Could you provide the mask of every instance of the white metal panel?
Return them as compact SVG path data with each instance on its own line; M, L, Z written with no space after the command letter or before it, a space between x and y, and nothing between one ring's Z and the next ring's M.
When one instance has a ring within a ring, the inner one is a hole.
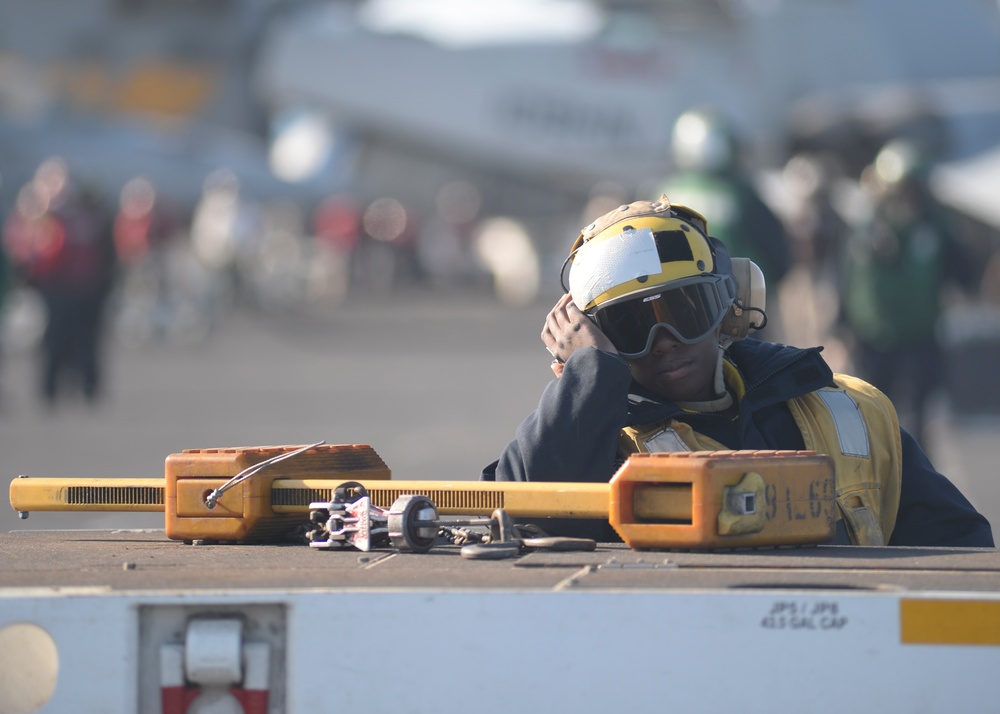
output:
M138 692L139 666L156 669L157 663L140 657L139 611L146 619L176 618L179 607L190 616L270 606L287 608L283 696L272 698L271 712L300 712L326 708L372 712L509 712L515 709L586 712L669 710L678 706L689 712L715 712L738 707L741 712L841 712L851 692L863 698L866 708L882 712L984 711L994 704L994 674L1000 670L1000 645L902 645L899 604L904 597L963 601L958 595L822 591L676 591L672 592L422 591L417 590L178 593L114 593L10 589L0 592L0 631L11 623L34 622L50 633L60 653L57 689L43 712L135 712L142 695L144 714L157 692ZM161 639L177 628L144 626L142 632ZM1000 603L1000 594L977 594L964 599Z

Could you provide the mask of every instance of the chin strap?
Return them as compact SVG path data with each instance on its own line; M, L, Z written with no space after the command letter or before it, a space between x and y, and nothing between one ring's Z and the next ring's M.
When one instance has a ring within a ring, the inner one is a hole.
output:
M725 350L720 346L718 352L714 380L714 393L720 396L729 394L726 388L724 377L723 363Z

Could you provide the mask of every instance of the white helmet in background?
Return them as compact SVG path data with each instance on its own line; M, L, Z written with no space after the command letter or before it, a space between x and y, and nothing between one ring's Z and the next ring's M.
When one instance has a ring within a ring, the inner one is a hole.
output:
M682 170L721 171L732 168L737 163L737 150L735 133L731 125L716 111L709 109L693 109L683 112L674 123L671 138L671 156L677 168Z

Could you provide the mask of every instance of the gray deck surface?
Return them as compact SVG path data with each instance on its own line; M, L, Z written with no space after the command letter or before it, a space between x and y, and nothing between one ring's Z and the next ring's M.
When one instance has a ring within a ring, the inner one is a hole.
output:
M370 551L313 549L303 544L261 545L189 545L167 539L162 531L35 530L0 534L0 587L106 587L113 591L182 590L193 592L226 589L374 588L461 589L551 589L578 588L647 590L781 588L929 591L1000 591L1000 549L810 547L706 553L666 551L634 551L621 544L603 544L594 552L562 553L534 551L515 559L493 561L464 559L456 546L441 545L424 554L399 553L389 548Z

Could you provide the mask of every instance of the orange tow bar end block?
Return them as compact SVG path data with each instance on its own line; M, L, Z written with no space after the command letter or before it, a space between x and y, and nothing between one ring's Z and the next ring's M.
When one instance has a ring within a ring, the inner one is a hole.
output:
M691 550L766 547L819 544L834 538L837 517L833 463L830 457L810 451L707 451L632 455L610 481L609 521L628 546L637 549L672 549Z
M278 461L220 494L213 507L209 507L209 496L239 474L261 463L301 448L292 446L204 449L192 449L167 456L165 464L165 532L168 538L187 541L202 539L244 543L275 542L302 520L302 511L308 511L308 501L293 513L276 511L272 506L272 483L280 479L320 479L334 487L344 482L363 479L386 480L391 479L391 472L371 446L361 444L327 445L316 445L288 460Z

